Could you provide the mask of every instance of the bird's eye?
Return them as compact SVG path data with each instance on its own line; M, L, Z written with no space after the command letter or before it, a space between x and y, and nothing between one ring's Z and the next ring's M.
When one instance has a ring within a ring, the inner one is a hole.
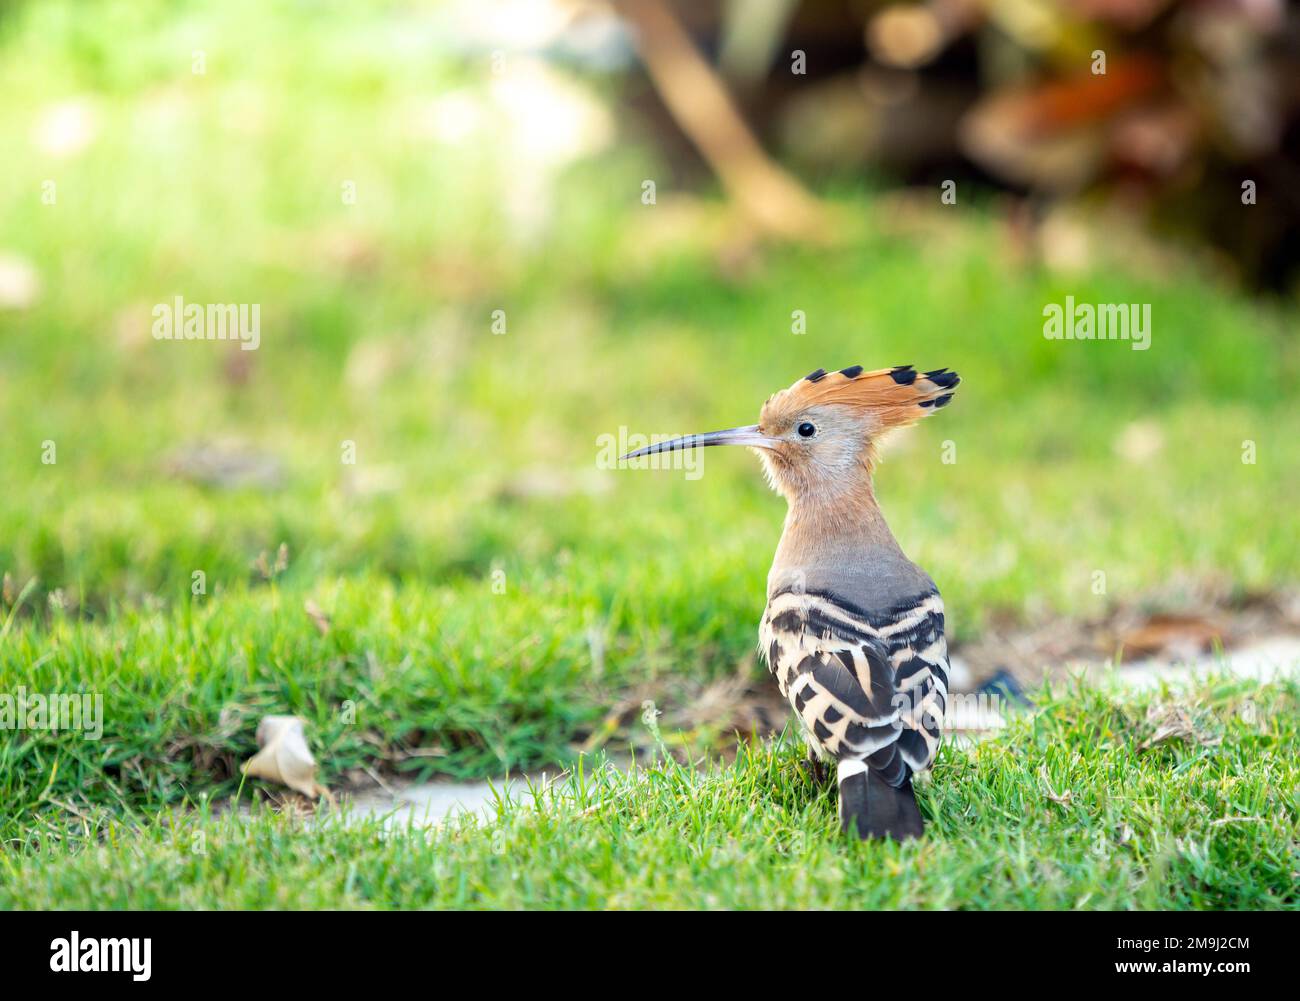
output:
M808 438L812 437L815 433L816 429L812 423L804 422L797 427L797 432L801 437Z

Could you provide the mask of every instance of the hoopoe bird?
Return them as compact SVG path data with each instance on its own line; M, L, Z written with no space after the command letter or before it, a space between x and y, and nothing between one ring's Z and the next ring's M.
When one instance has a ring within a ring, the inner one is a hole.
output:
M824 776L824 762L837 765L840 826L862 838L889 837L901 840L922 835L924 825L912 787L912 776L930 765L938 750L947 700L948 669L943 602L932 579L906 557L885 521L874 494L873 477L881 436L947 406L961 378L945 368L921 373L906 365L872 371L855 366L832 373L819 369L766 400L758 424L673 439L633 451L623 458L715 445L745 445L760 454L770 485L787 499L788 513L767 582L767 603L759 628L760 652L799 721L814 774Z

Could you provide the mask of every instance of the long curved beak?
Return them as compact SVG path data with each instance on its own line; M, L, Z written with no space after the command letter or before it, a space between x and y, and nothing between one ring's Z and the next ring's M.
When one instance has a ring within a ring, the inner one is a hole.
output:
M760 433L758 424L736 428L685 436L654 444L631 452L621 457L620 461L665 452L720 445L735 445L762 448L772 448L779 440L770 438Z

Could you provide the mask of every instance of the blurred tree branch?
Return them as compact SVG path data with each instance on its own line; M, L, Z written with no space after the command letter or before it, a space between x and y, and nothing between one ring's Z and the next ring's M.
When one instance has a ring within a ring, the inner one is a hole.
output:
M767 234L798 241L825 242L833 238L833 227L827 208L765 153L742 118L723 84L663 0L613 0L613 7L635 28L640 54L653 83L670 113L718 176L729 195L751 221Z

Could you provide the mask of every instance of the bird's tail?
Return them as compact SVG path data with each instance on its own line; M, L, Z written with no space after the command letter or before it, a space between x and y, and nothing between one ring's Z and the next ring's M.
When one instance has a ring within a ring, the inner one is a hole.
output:
M920 837L925 828L909 778L899 787L891 786L863 761L841 760L838 766L839 809L842 830L855 832L860 839L889 837L899 841Z

